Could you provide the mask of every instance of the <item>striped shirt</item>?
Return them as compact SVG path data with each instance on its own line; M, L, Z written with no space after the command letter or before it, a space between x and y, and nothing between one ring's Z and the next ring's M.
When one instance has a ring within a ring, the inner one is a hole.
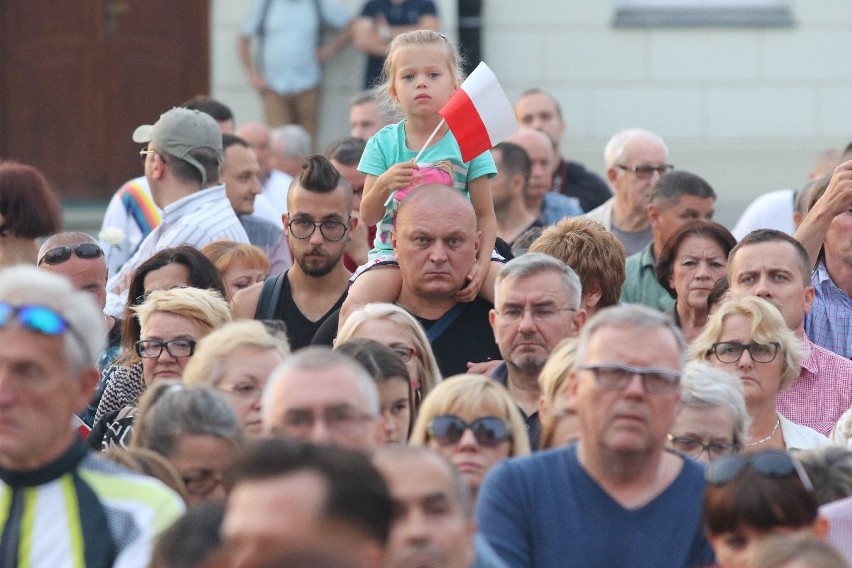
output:
M184 506L180 498L158 481L131 472L88 451L81 442L76 441L65 454L38 470L25 472L0 471L0 565L6 568L109 568L141 568L148 565L154 538L182 514Z
M803 358L800 375L789 389L779 393L777 400L777 409L784 416L795 423L812 428L827 436L834 425L843 413L852 406L852 362L837 355L813 343L803 334Z
M224 184L198 191L176 201L165 207L161 224L144 239L135 253L115 276L111 277L107 285L108 297L105 313L119 318L123 314L130 274L141 264L162 249L187 244L200 249L208 243L218 240L230 240L249 244L249 240L226 195Z
M834 284L823 261L818 264L812 276L811 282L815 289L815 296L813 306L805 318L804 324L805 332L812 338L813 342L848 359L852 358L852 299L846 292Z

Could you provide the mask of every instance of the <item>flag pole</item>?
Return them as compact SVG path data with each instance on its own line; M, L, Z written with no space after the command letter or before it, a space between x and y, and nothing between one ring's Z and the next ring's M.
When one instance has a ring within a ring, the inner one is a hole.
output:
M426 141L414 159L415 165L425 150L429 145L438 132L445 123L445 119L443 117L438 125Z

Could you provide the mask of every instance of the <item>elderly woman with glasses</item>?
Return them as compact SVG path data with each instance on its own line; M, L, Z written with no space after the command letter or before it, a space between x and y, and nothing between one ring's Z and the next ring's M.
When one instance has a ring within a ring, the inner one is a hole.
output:
M272 332L260 321L250 320L241 320L226 324L207 335L198 342L194 354L185 367L182 377L185 383L207 385L219 391L231 405L240 422L244 436L251 438L260 436L262 429L261 402L262 394L270 374L291 352L285 335Z
M447 458L467 482L474 497L488 471L503 459L530 454L530 447L524 421L516 405L506 389L499 383L485 376L467 374L451 377L437 386L423 402L412 433L410 443L417 446L428 446Z
M750 423L742 388L738 377L726 371L698 361L691 361L684 368L681 380L681 399L678 413L667 437L669 447L687 456L705 462L741 451L746 443L746 436Z
M789 387L798 376L802 358L801 343L787 326L778 310L770 303L755 296L729 299L719 306L703 331L690 346L692 357L733 373L740 378L751 423L745 450L752 451L767 449L808 449L828 443L826 437L810 428L792 423L775 410L778 392Z
M720 568L748 568L756 544L773 535L789 535L793 533L808 533L821 538L825 536L827 528L825 521L818 515L818 505L813 493L813 487L804 470L795 458L783 451L769 450L749 455L734 455L721 458L710 463L705 471L707 486L703 507L705 529Z

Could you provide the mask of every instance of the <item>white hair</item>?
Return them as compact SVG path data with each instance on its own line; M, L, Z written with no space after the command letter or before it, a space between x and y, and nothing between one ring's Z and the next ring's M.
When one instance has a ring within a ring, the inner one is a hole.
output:
M639 139L643 139L655 142L663 148L667 157L669 153L668 149L662 138L657 135L646 130L635 128L622 130L616 133L607 143L604 151L605 169L609 170L621 162L625 157L627 149L631 142Z

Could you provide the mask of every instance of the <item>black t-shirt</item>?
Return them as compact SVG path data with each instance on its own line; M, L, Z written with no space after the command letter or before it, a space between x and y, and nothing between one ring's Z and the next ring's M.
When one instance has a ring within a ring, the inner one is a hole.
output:
M477 297L473 302L464 305L464 309L448 327L431 344L442 375L444 377L467 372L467 362L480 362L501 358L488 317L492 304ZM331 346L336 336L339 314L339 310L329 316L314 336L312 344ZM428 320L414 316L427 332L439 320Z
M324 322L334 314L337 314L347 295L348 288L340 297L330 310L317 321L312 321L305 317L293 300L289 280L286 272L282 275L283 281L282 290L274 310L274 319L283 321L286 327L286 331L291 350L295 350L310 345L315 334ZM262 319L255 313L255 319ZM275 275L269 278L276 278Z
M613 195L606 182L594 173L589 171L581 164L577 162L569 161L563 159L554 174L552 190L567 196L577 198L584 212L588 212L604 203Z

